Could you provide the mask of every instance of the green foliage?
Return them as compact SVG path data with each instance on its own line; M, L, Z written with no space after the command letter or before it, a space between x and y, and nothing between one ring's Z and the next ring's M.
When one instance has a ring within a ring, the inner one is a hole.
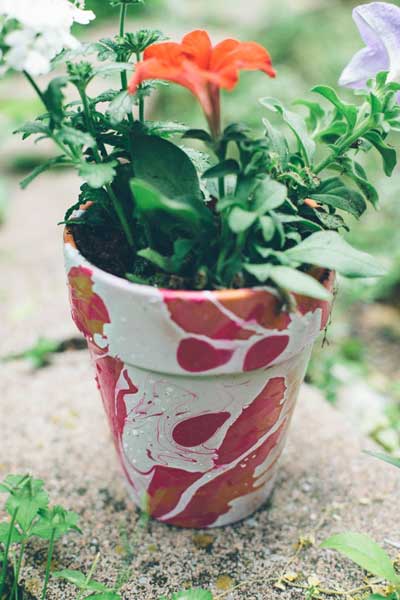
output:
M369 455L379 459L398 468L400 468L400 459L395 458L381 453L371 452L365 452Z
M387 581L395 586L400 588L400 577L396 572L390 559L386 552L370 538L362 534L349 532L336 535L323 542L322 547L323 548L336 550L370 573Z
M73 531L81 532L77 525L78 515L59 506L49 507L49 499L42 480L36 479L28 475L8 475L0 485L0 492L7 495L5 509L9 516L9 521L0 524L0 553L2 564L0 578L0 599L5 591L7 568L10 560L13 568L14 583L10 595L18 600L18 586L25 550L32 538L37 537L48 541L48 546L45 577L41 598L45 600L50 574L51 564L55 541Z
M197 589L189 590L179 592L173 595L170 600L212 600L213 598L212 593L209 591ZM163 597L159 600L169 600L167 597Z
M75 167L85 184L78 203L89 200L92 204L76 222L73 210L67 212L66 221L90 226L101 234L105 228L118 228L125 234L130 254L126 276L132 280L169 287L171 283L187 289L215 289L266 284L277 287L290 310L295 307L291 292L328 300L328 292L310 273L312 265L335 270L348 277L379 277L384 271L367 255L355 250L340 237L349 227L347 219L360 219L369 204L378 205L378 195L359 160L359 153L375 151L381 156L384 172L390 177L397 162L396 150L390 146L389 132L400 129L400 110L395 102L400 86L387 82L387 74L381 74L351 103L343 100L332 87L319 85L313 88L315 100L298 100L299 111L287 109L279 99L263 98L260 104L272 114L272 121L264 117L262 134L239 122L230 123L220 134L171 122L145 121L145 100L154 88L153 80L142 83L135 97L128 93L128 76L146 48L166 38L159 30L144 29L134 32L125 32L125 13L140 3L133 0L117 0L111 4L120 8L119 34L85 46L83 59L73 51L64 53L56 64L66 63L66 76L56 76L44 92L38 91L47 112L18 130L24 137L51 138L58 148L59 154L33 171L22 183L25 188L39 173L58 166ZM88 91L94 78L118 74L121 83L93 98ZM205 144L208 160L198 160L198 154L180 147L178 135ZM66 86L75 86L79 99L66 105ZM275 126L280 119L284 128Z

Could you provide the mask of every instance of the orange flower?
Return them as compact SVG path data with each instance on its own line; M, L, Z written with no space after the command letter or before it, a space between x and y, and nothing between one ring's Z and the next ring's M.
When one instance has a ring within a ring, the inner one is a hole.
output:
M183 39L181 44L169 42L156 44L149 47L145 51L143 61L137 63L135 72L129 84L129 93L134 94L141 82L150 79L160 79L177 83L189 89L198 99L208 120L212 134L217 137L220 132L220 87L231 91L238 82L240 70L260 70L272 77L276 77L268 52L261 46L254 42L241 43L233 39L227 39L213 47L207 31L197 30L186 35Z

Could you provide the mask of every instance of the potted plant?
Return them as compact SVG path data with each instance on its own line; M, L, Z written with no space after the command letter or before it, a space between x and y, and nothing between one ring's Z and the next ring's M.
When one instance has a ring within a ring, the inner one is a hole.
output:
M25 137L52 138L60 153L23 180L23 188L48 167L75 167L83 181L80 197L65 216L65 257L74 322L86 338L119 457L136 503L146 502L150 514L164 523L187 527L211 527L235 522L256 510L270 495L299 389L315 339L328 323L336 272L348 277L376 277L384 272L373 258L352 248L341 235L348 230L347 216L360 218L369 204L377 207L378 196L362 165L362 153L376 150L382 156L384 172L390 176L396 164L396 153L386 140L391 131L400 128L399 90L385 48L394 14L399 22L399 8L379 2L360 6L354 15L371 47L360 52L343 74L343 82L359 88L354 104L343 101L334 89L321 85L313 89L315 99L298 101L302 106L296 113L269 97L260 100L263 112L259 131L252 131L243 123L222 124L220 89L234 90L241 70L257 70L271 78L276 77L268 52L258 44L227 39L213 46L207 31L192 31L179 43L165 41L161 32L146 29L133 33L125 31L126 11L139 0L113 0L120 8L120 30L117 37L79 46L70 33L72 22L87 23L95 16L82 5L65 0L37 0L38 11L33 16L23 2L0 2L3 24L1 40L3 68L23 71L43 102L45 113L18 130ZM160 79L187 87L201 104L209 127L197 130L177 122L150 121L145 118L145 101ZM92 79L117 73L120 83L95 96L89 91ZM38 87L34 76L63 65L67 72L52 79L45 90ZM67 102L64 91L73 87L77 98ZM276 127L277 117L285 127Z

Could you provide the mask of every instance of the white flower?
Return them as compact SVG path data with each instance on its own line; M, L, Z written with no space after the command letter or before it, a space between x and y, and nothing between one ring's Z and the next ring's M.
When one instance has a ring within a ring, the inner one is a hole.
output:
M51 69L51 61L60 53L63 48L75 48L79 46L79 42L71 33L72 23L87 24L96 17L92 11L84 10L84 1L74 2L67 0L34 0L35 6L32 10L32 0L0 0L0 15L6 18L6 24L13 20L17 21L17 26L4 36L4 41L8 49L4 52L3 61L7 67L19 71L25 70L32 76L48 73Z

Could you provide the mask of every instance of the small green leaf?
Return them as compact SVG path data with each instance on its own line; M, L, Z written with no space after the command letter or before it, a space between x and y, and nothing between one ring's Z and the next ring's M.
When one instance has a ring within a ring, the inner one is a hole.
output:
M271 264L245 264L244 267L245 270L259 281L264 284L270 277L272 266Z
M94 600L121 600L121 596L118 592L106 591L108 592L104 592L97 594L97 593L90 595L89 599L90 598Z
M154 136L138 136L135 140L134 170L137 178L144 181L167 197L173 199L184 196L192 198L191 204L204 214L209 212L204 204L198 176L195 166L186 153L176 145L165 139Z
M387 145L382 138L382 136L376 131L371 131L366 134L363 137L374 146L381 155L383 161L384 171L387 176L391 176L395 167L397 163L397 154L395 149Z
M353 129L356 123L358 114L357 107L344 102L339 98L336 92L332 87L320 85L313 88L311 91L320 95L327 99L338 111L346 120L348 123L350 131Z
M208 169L202 176L204 179L219 178L229 175L238 174L240 171L240 167L236 160L228 159Z
M30 477L22 476L8 476L5 481L6 485L12 485L12 490L6 503L6 508L9 515L13 515L18 508L16 520L23 532L27 532L40 510L47 508L49 500L46 491L43 489L44 481Z
M51 115L51 118L55 123L60 124L63 119L64 115L63 103L64 101L64 95L62 90L68 83L68 79L65 77L55 77L49 84L46 90L43 95L46 107Z
M192 227L198 227L203 222L203 211L198 211L198 204L196 200L193 196L177 196L170 199L145 181L136 178L131 180L131 186L137 210L151 220L161 213L168 215L175 219L184 223L188 223ZM192 234L197 234L198 230L194 229Z
M72 511L68 511L60 506L55 506L50 509L46 509L39 511L39 518L34 524L31 530L32 535L34 535L42 539L50 540L53 535L56 540L71 531L81 532L77 525L79 519L79 515Z
M336 550L373 575L380 577L397 586L400 584L400 578L396 573L389 557L386 552L369 537L365 535L357 533L348 532L342 534L334 535L324 542L321 546L323 548Z
M381 453L373 452L369 451L365 451L365 453L371 456L379 459L400 469L400 459Z
M342 210L347 212L358 218L366 211L366 203L360 193L346 187L339 178L331 178L322 183L315 193L310 194L310 197L321 204L325 204L334 208Z
M306 123L309 129L313 131L317 128L318 124L325 116L325 112L318 102L314 102L302 99L299 99L292 104L297 105L304 106L309 110L309 115L307 119L306 118Z
M98 591L102 592L104 591L108 591L106 586L99 582L91 580L87 583L87 576L81 572L76 570L72 570L64 569L66 570L57 571L52 573L53 577L66 580L67 581L81 590Z
M79 171L79 175L87 182L90 187L97 189L112 183L116 173L117 161L113 161L102 163L90 163L86 162L81 164Z
M125 119L127 115L131 113L133 105L133 98L128 92L124 90L119 93L110 103L107 110L107 114L112 124L115 125L119 123Z
M374 263L374 259L369 255L363 252L358 251L351 246L337 233L327 231L315 233L306 239L300 244L286 251L286 256L290 259L301 264L310 264L334 270L343 275L350 278L365 277L379 277L386 273L380 266Z
M62 155L55 157L50 159L43 162L39 165L26 177L20 182L20 186L22 189L26 189L30 183L36 179L39 175L52 168L58 166L66 165L69 164L67 159Z
M321 300L328 301L332 299L330 292L314 278L302 272L292 268L284 266L272 266L270 273L270 279L280 287L291 292L314 298Z
M271 217L267 216L263 216L260 218L260 222L263 234L264 239L266 242L270 242L273 238L275 234L276 229L275 222Z
M263 118L263 123L266 128L266 136L269 142L270 146L270 151L275 154L278 158L282 169L286 168L289 158L289 150L287 142L285 137L281 131L276 128L272 126L268 119Z
M8 523L0 523L0 544L6 544L10 531L10 524ZM12 531L11 538L11 544L19 543L22 539L21 535L15 527L14 526Z
M51 134L48 125L39 120L35 121L27 122L20 127L14 130L13 134L22 133L22 139L24 140L30 136L36 134L47 135Z
M228 220L230 229L237 234L241 233L247 230L254 224L258 217L257 212L250 212L243 209L239 207L234 207L229 216Z
M264 98L260 100L261 104L270 110L280 113L284 121L294 134L297 140L300 151L304 158L307 165L310 165L316 150L316 144L309 135L305 121L301 116L285 109L279 101L272 98Z
M193 139L199 140L205 142L206 144L210 144L212 143L212 139L210 135L207 131L200 129L190 129L186 130L182 137L184 138Z
M199 589L191 589L193 590L182 591L177 593L173 595L172 600L213 600L212 592L208 591Z
M80 146L86 146L92 148L96 146L96 141L91 134L78 130L72 127L63 126L57 134L57 136L61 141L71 145Z
M255 190L255 205L257 212L260 216L281 206L287 198L287 190L286 186L268 178L262 180Z

